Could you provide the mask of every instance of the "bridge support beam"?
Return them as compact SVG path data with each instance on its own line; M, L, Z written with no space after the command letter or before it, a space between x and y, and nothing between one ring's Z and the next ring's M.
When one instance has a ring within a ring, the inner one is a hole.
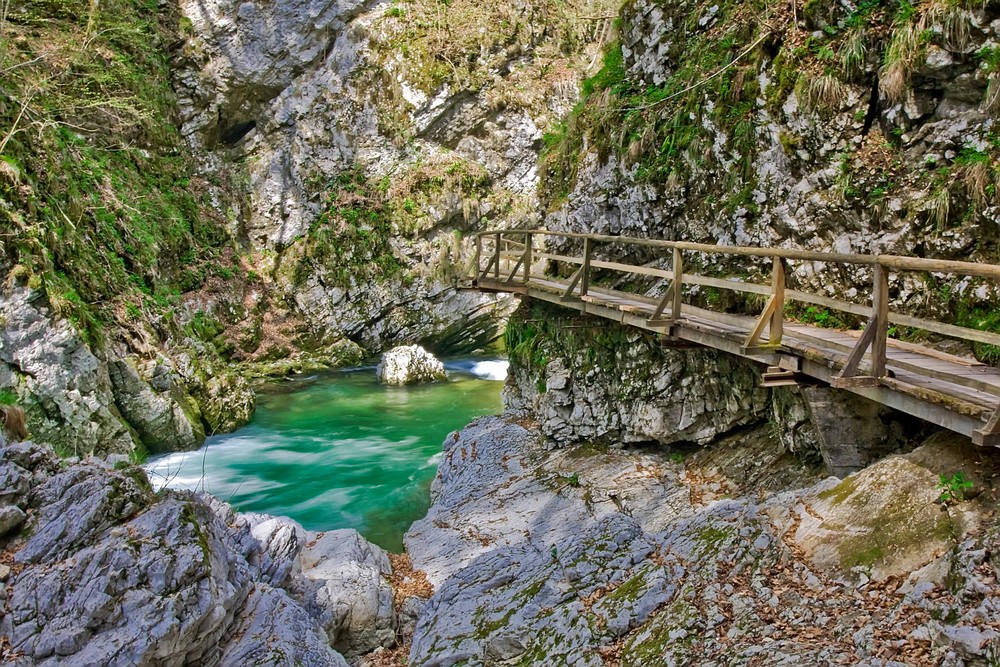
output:
M808 409L822 458L831 474L842 477L859 470L894 451L905 441L907 428L900 419L902 415L877 403L847 391L818 386L800 388Z

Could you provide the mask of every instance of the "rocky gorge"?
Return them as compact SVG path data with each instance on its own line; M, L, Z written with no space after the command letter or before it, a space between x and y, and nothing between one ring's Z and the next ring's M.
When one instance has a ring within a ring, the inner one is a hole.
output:
M1000 4L988 1L613 2L172 2L27 0L4 9L0 31L0 403L24 405L33 442L0 447L0 654L13 664L258 665L990 665L1000 660L998 458L994 451L825 387L764 389L754 364L703 349L669 349L645 334L532 302L521 304L455 288L470 267L474 232L487 226L524 226L697 241L996 261ZM407 532L405 554L387 554L354 531L309 532L290 519L243 513L208 495L152 489L137 461L147 453L196 449L209 435L245 424L254 410L254 381L360 361L400 344L421 344L436 352L467 352L492 344L501 332L511 363L503 414L478 420L445 440L428 514ZM996 329L994 284L909 273L889 285L893 309L986 330ZM851 297L872 277L800 262L789 267L789 286ZM872 427L878 447L837 450L823 435L818 403ZM719 291L691 287L686 300L732 313L754 308ZM787 315L829 327L856 323L814 307ZM994 363L996 349L931 340L927 343ZM748 279L767 272L763 266L738 269Z
M468 268L473 244L468 235L488 224L537 218L537 156L543 130L571 106L581 73L596 60L609 34L606 20L581 19L580 14L604 15L604 0L507 6L465 3L441 10L435 3L283 2L274 4L181 2L162 7L126 0L99 6L31 0L4 14L4 70L2 210L4 229L0 391L27 408L33 431L66 452L135 453L197 448L208 434L232 429L250 419L254 397L247 381L357 363L400 344L423 344L442 354L482 349L496 339L510 302L453 289Z
M578 432L546 429L545 394L578 390L593 406L612 399L658 356L682 357L686 350L637 353L603 343L618 360L578 378L554 371L544 378L513 362L505 414L481 419L446 438L428 514L407 532L405 556L388 555L352 531L309 533L289 519L239 514L212 497L168 490L153 494L142 470L121 459L60 462L47 448L23 442L1 449L4 511L20 518L4 527L2 649L12 664L448 665L465 664L581 665L752 664L781 655L782 664L991 665L1000 642L998 569L993 560L1000 532L996 511L1000 457L955 435L937 433L898 443L895 453L843 479L829 476L816 453L789 451L768 418L777 405L769 391L724 419L700 426L701 446L690 440L652 446L650 440L677 432L680 423L649 424L622 414L648 440L629 446L595 437L607 425L581 415ZM691 404L724 414L745 389L668 364L657 367L667 385L686 380L688 393L656 398L667 414L682 415ZM964 470L974 488L945 494L939 481ZM559 340L544 339L555 370L568 361Z

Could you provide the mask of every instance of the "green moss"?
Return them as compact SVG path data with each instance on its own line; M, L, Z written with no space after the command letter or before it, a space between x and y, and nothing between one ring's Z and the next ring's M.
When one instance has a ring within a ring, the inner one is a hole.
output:
M11 7L0 46L0 125L11 130L0 150L0 225L16 232L0 249L30 288L43 290L57 315L68 318L90 343L98 343L120 310L163 318L170 329L171 307L182 289L194 287L179 268L196 266L212 257L228 240L223 221L213 212L208 184L193 175L197 170L177 130L175 97L170 84L168 45L177 41L177 7L163 9L149 0L111 0L99 3L56 0L28 0Z
M368 179L360 167L355 166L341 173L329 186L326 195L327 207L310 229L306 237L299 241L297 251L299 258L294 271L294 280L300 284L316 271L321 271L325 281L344 287L362 284L371 280L385 280L399 274L404 267L392 251L390 243L394 230L386 208L385 196L376 183Z
M732 530L729 528L721 528L714 526L707 526L700 530L698 534L698 540L710 547L715 547L722 542L732 536Z
M688 632L687 637L681 640L671 639L671 634L679 629L689 629L690 625L701 615L698 609L682 599L677 599L662 610L644 630L630 637L625 643L622 653L622 664L633 665L651 665L664 664L664 657L668 655L676 656L682 653L694 640L696 633ZM678 660L678 664L685 664L687 660Z
M615 608L619 608L630 602L635 602L646 587L646 576L649 570L643 570L626 580L619 586L605 596L603 604L611 605Z
M712 159L705 147L712 142L710 123L727 133L730 148L740 164L735 180L750 177L757 144L754 111L760 90L754 70L760 59L758 52L740 53L740 46L754 39L756 33L742 17L764 8L765 2L740 3L732 2L715 3L719 29L706 32L697 29L698 22L713 3L697 3L669 8L672 18L694 26L690 33L677 31L667 58L678 65L666 83L650 86L627 72L619 43L608 46L602 70L583 84L584 98L566 122L556 127L546 142L547 150L543 160L543 189L550 202L557 202L573 187L579 152L585 144L603 158L615 152L629 164L635 164L638 180L660 182L670 179L682 179ZM705 96L715 98L714 108L704 106Z
M853 477L848 477L832 488L819 493L817 497L823 500L830 500L836 504L841 504L847 500L857 489L857 480Z
M873 509L871 494L881 493L878 489L860 491L854 478L849 478L837 486L819 495L838 504L851 503L852 509L862 520L854 521L851 532L844 532L842 527L827 523L823 526L843 534L836 545L841 567L846 570L856 567L872 568L896 557L934 542L949 541L953 538L954 527L947 513L938 511L936 506L915 505L914 496L905 490L907 484L918 484L917 477L907 482L897 475L896 482L905 489L891 497L879 509Z
M547 580L543 579L533 583L515 595L513 599L522 603L532 600L545 586Z
M207 567L211 568L211 549L209 544L208 537L196 516L194 506L190 503L185 503L181 516L182 521L189 524L203 553L204 559L204 563Z
M487 639L498 630L507 626L511 618L518 609L511 607L503 615L490 621L480 618L476 619L477 631L477 637L481 639Z

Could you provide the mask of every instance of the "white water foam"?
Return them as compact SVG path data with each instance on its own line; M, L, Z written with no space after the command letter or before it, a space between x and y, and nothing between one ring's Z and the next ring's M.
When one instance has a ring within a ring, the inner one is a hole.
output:
M478 361L472 365L471 372L482 379L497 381L504 381L508 378L509 362L505 360Z

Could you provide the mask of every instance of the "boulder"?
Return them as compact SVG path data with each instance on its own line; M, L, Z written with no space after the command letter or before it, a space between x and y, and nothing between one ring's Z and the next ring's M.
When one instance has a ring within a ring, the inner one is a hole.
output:
M233 640L226 646L220 662L221 667L243 667L247 665L266 665L274 667L320 666L347 667L347 661L329 646L315 619L291 599L285 591L260 584L254 588L249 597L233 634Z
M11 505L0 508L0 536L3 536L17 528L23 524L26 518L24 511L14 505Z
M381 646L390 647L395 644L397 621L394 606L393 590L388 581L392 569L386 552L362 538L355 530L337 530L315 535L302 552L302 585L305 591L302 597L306 607L319 621L334 647L350 660Z
M808 500L808 511L802 510L795 536L795 543L819 570L840 574L863 570L870 579L883 580L892 576L907 576L952 549L955 528L950 516L938 503L938 477L926 469L898 455L884 460L832 486L818 488L814 499Z
M200 413L188 396L172 382L167 384L159 391L141 378L136 368L126 360L117 360L109 363L108 368L114 389L115 402L120 412L137 432L148 451L152 453L195 450L205 441L205 435Z
M7 583L9 611L0 629L24 660L15 664L47 664L140 665L214 662L221 641L240 608L250 587L246 564L225 549L221 538L222 528L202 504L179 495L159 503L132 519L118 518L99 533L73 522L85 519L67 512L40 517L39 535L54 536L62 527L80 540L43 540L50 548L43 552L33 547L34 538L14 555L15 562L24 568ZM163 656L175 656L175 662L163 662Z
M3 486L14 490L6 495L26 511L8 505L0 515L28 516L23 537L9 534L3 547L14 559L0 574L0 600L5 602L5 613L0 619L0 635L15 666L68 664L122 666L201 664L208 665L299 665L343 667L348 663L331 647L318 617L292 594L304 532L295 522L256 515L242 517L217 500L187 492L167 491L155 497L140 467L114 466L97 459L60 465L50 449L29 443L0 447Z
M430 353L420 346L415 345L394 348L383 355L376 371L379 382L386 384L400 386L425 382L443 381L447 379L443 364Z

